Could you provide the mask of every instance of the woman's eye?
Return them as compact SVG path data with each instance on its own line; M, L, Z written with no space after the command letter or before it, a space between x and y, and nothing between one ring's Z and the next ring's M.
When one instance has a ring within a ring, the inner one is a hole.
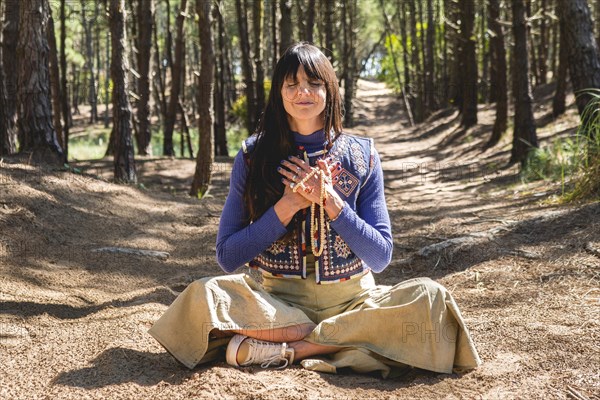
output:
M320 82L311 82L310 85L316 87L318 87L322 85Z

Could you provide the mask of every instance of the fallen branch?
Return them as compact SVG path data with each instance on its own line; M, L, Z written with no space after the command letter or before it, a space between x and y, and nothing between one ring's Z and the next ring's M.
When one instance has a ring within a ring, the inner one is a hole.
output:
M600 249L591 242L587 242L585 245L585 250L594 255L598 257L600 257Z
M153 257L165 260L171 255L166 252L149 250L115 247L104 247L102 248L95 249L91 251L94 252L117 253L126 254Z

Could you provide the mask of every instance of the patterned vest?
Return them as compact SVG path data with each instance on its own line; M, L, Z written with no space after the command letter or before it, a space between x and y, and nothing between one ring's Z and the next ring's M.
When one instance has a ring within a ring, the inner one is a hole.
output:
M346 206L356 210L356 202L360 191L370 177L373 169L374 148L372 139L342 133L335 142L329 153L334 162L341 162L342 169L338 180L333 186L342 199L347 202ZM292 244L278 240L247 264L252 268L256 268L277 277L298 278L306 279L306 249L307 233L310 226L310 209L305 209L297 213L290 223L296 225L295 239ZM342 238L329 224L329 219L325 212L326 224L326 242L323 252L320 257L315 257L315 267L317 283L333 283L361 276L369 271L369 267L351 251L349 247ZM257 136L253 134L242 143L242 148L247 162L256 142Z

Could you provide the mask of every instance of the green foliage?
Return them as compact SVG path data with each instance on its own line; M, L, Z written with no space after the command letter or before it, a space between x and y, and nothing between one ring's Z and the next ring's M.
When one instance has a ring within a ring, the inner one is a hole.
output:
M570 201L588 198L596 200L600 200L600 89L589 89L585 93L591 96L591 100L587 105L581 117L583 123L578 130L578 135L583 138L586 144L586 152L579 161L581 165L581 172L577 179L574 190L566 196L566 200Z
M242 94L238 98L234 103L230 112L235 118L238 123L244 124L247 116L247 100L246 96ZM263 87L265 95L265 101L267 101L271 87L271 81L265 78Z
M585 93L592 94L592 98L581 117L584 123L579 126L575 136L556 140L548 147L532 150L528 156L525 167L520 174L523 181L541 180L552 181L560 181L562 185L562 192L564 201L571 201L589 198L600 199L600 90L590 90ZM566 192L565 185L570 182L574 183L571 190Z
M399 93L401 89L396 72L394 61L394 55L395 59L396 65L401 75L404 67L402 63L402 46L398 36L394 34L386 36L385 43L386 53L381 62L381 72L377 79L385 82L390 88Z

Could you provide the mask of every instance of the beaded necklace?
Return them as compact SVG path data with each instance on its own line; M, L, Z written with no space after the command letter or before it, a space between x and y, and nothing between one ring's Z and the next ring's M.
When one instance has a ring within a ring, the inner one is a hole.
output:
M320 180L319 211L319 217L316 216L316 202L311 202L311 214L310 218L311 230L311 249L314 256L318 257L323 253L325 245L326 228L325 213L325 203L327 198L327 194L325 188L326 182L331 182L331 175L317 167L314 167L301 181L296 184L292 190L295 194L299 187L303 185L306 181L316 174ZM305 162L309 163L309 157L325 154L327 153L327 149L326 149L311 153L304 152L304 158ZM317 229L319 229L320 237L319 243L317 243ZM301 145L299 149L304 149Z

